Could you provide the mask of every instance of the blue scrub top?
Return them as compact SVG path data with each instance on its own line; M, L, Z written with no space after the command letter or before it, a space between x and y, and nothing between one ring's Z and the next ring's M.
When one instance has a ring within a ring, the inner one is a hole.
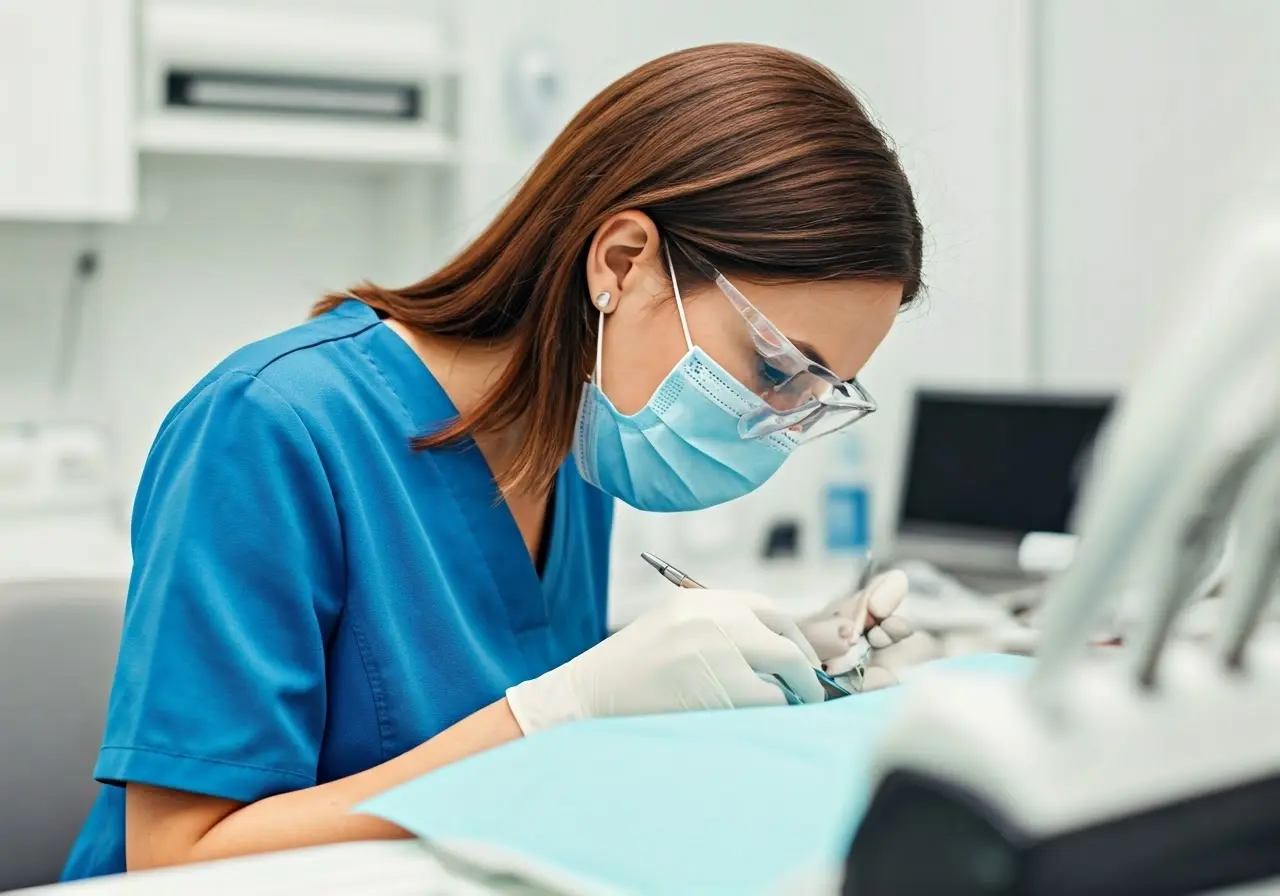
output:
M456 408L412 349L365 305L351 300L328 314L238 351L200 382L167 416L150 452L136 498L132 531L134 562L119 657L95 777L104 785L64 870L65 880L125 871L123 782L137 782L247 802L353 775L410 750L474 711L503 697L505 689L573 658L605 637L611 499L582 481L570 461L558 473L549 545L541 580L483 457L470 441L465 447L413 452L409 440L456 416Z

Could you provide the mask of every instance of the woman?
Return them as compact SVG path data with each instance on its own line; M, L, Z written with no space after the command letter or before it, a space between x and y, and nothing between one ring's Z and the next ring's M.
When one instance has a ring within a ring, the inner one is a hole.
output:
M496 221L442 270L403 290L366 285L320 303L311 322L238 351L195 386L165 419L146 464L133 517L134 574L97 776L105 785L65 872L78 877L339 841L406 836L398 827L349 811L369 796L468 755L569 720L597 716L782 703L784 683L801 701L822 700L809 643L763 597L686 590L605 641L605 593L612 498L658 512L718 505L759 487L806 438L852 423L872 407L853 379L920 286L921 225L899 160L848 89L815 62L774 48L724 44L674 53L631 72L591 101L558 137Z

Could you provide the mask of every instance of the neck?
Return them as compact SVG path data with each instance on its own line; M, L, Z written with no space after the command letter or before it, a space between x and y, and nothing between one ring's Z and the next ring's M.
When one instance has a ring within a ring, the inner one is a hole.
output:
M510 362L512 348L509 344L495 343L482 344L470 340L442 337L419 331L399 321L389 320L385 324L399 335L415 352L431 372L460 413L466 414L472 411L495 384Z
M479 343L471 340L444 337L422 332L396 320L386 320L386 325L410 346L435 378L461 415L471 413L495 385L511 361L513 349L509 343ZM518 432L476 440L493 470L503 467L519 444Z

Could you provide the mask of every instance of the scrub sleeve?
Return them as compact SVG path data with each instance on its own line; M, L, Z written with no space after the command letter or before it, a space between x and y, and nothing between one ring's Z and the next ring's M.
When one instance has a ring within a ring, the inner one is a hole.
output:
M95 776L106 783L138 782L246 802L315 784L326 713L325 646L342 608L344 566L340 517L321 459L301 419L276 391L249 373L221 373L170 415L153 447L134 518L133 544L139 546L124 624L120 661L110 698L106 729Z

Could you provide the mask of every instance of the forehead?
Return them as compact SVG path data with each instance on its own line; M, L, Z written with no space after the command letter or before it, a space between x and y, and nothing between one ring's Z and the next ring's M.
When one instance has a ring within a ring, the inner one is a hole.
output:
M848 379L856 375L889 330L900 307L903 291L902 283L874 281L820 281L804 283L757 283L729 278L749 301L802 350L809 346L840 378Z

